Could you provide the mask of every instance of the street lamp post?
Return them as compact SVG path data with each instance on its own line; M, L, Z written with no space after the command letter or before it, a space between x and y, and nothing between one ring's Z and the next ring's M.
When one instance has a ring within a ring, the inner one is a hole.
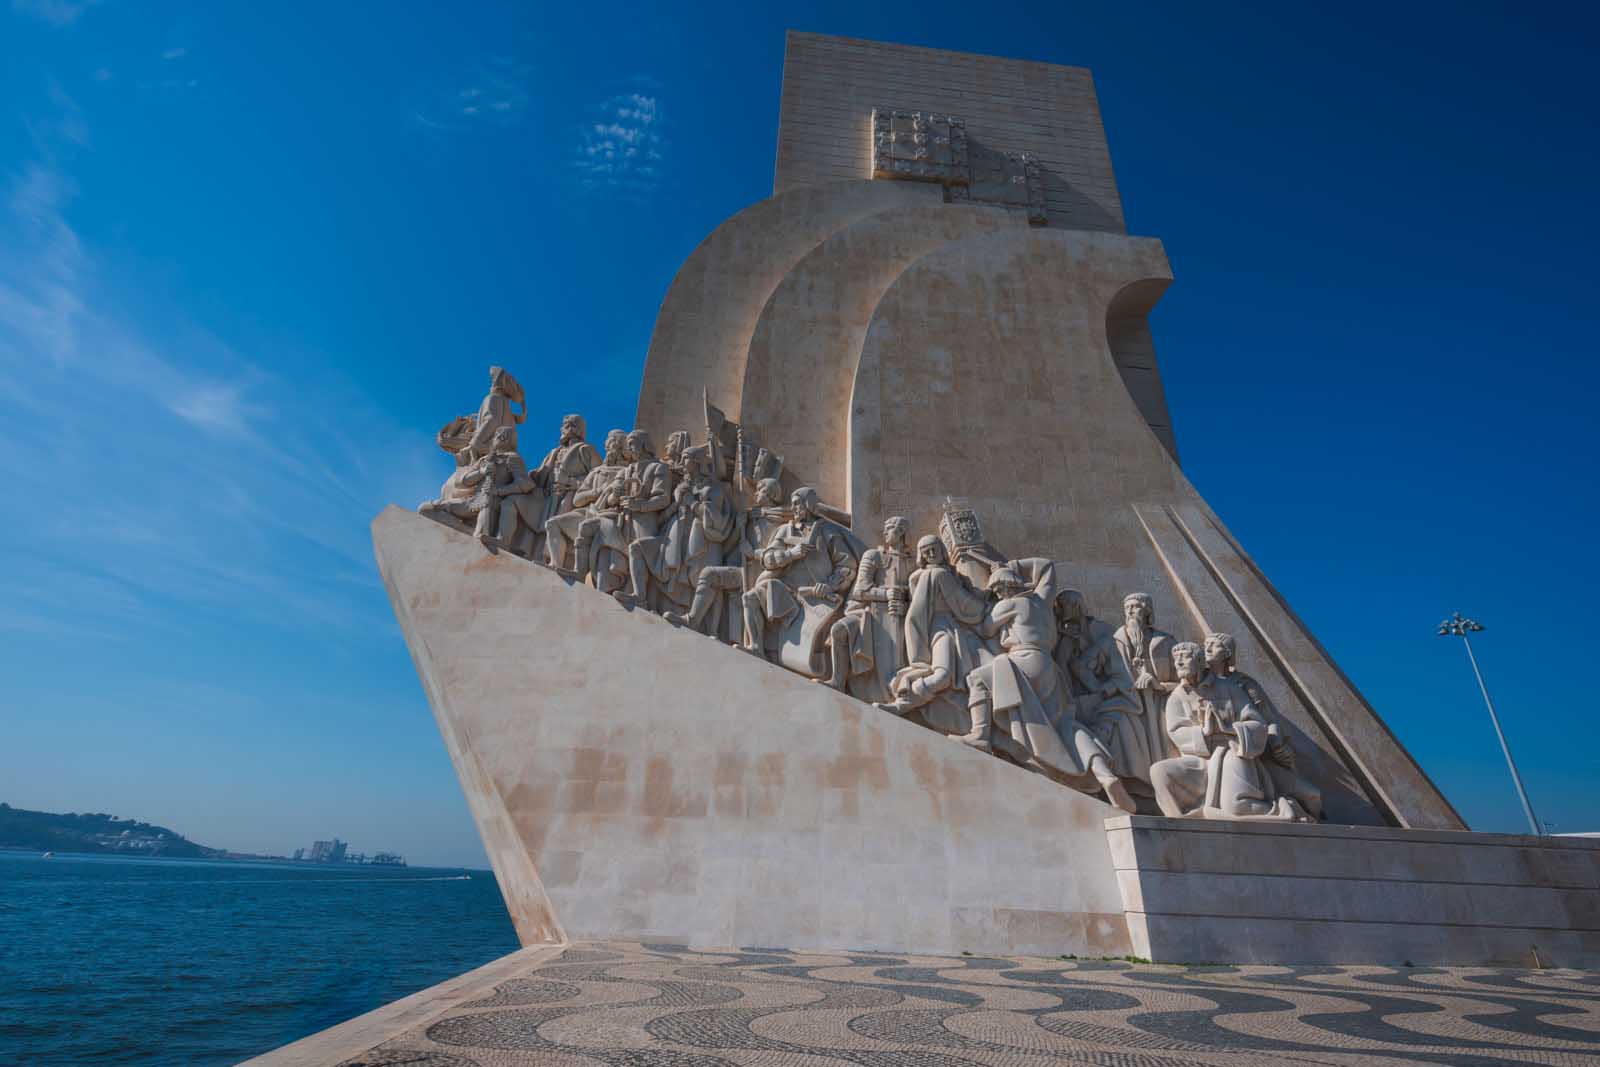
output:
M1497 736L1532 832L1536 835L1543 836L1543 832L1536 818L1528 795L1513 759L1499 720L1471 646L1468 633L1484 631L1485 627L1474 619L1466 618L1457 612L1440 624L1438 632L1441 636L1460 636L1463 641Z

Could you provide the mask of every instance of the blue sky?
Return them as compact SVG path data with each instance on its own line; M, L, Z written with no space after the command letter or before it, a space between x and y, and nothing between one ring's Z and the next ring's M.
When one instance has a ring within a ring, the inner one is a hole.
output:
M208 844L283 852L329 834L424 862L482 864L483 854L372 563L367 523L383 504L430 498L448 469L432 432L480 397L487 364L504 361L528 386L534 428L576 405L596 428L629 423L654 313L679 263L720 220L770 193L786 27L1089 66L1094 70L1131 231L1163 238L1178 278L1153 319L1180 448L1191 478L1475 828L1517 831L1522 817L1461 649L1433 631L1457 607L1490 625L1477 647L1539 813L1562 831L1600 830L1600 750L1587 741L1588 608L1597 598L1591 446L1596 360L1597 17L1581 5L1018 5L600 6L194 4L14 0L0 15L0 476L8 483L0 538L0 800L46 810L106 810L169 824Z

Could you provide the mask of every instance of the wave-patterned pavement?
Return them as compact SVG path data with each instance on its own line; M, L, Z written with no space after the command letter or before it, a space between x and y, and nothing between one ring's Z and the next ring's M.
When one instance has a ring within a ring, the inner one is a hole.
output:
M803 953L774 949L695 951L670 943L582 943L342 1065L350 1067L692 1067L852 1064L861 1067L995 1067L1054 1064L1148 1067L1303 1064L1600 1065L1600 975L1578 971L1356 966L1168 966L1064 959L902 956L869 952Z

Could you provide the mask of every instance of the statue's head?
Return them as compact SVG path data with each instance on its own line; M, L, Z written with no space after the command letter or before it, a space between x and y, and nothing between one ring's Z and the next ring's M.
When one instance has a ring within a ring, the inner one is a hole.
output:
M1186 683L1193 684L1199 680L1202 669L1203 648L1198 644L1186 641L1174 644L1171 654L1174 668L1179 679Z
M517 437L515 429L511 427L502 427L496 430L492 438L492 452L497 453L515 453L517 449Z
M792 493L790 499L790 509L794 520L800 522L806 521L816 516L819 502L819 496L815 489L809 486L801 486Z
M1204 643L1204 655L1207 667L1211 672L1220 676L1226 676L1232 669L1236 661L1236 642L1232 635L1220 632L1214 632L1206 636Z
M885 544L902 550L906 543L910 524L909 520L903 516L892 516L885 520L883 527L883 535Z
M770 508L778 506L782 500L782 489L781 482L776 478L762 478L756 484L756 506Z
M1069 632L1075 632L1082 628L1086 615L1086 605L1082 593L1073 589L1064 589L1055 598L1055 610L1058 622L1062 629Z
M655 457L652 437L647 430L636 429L627 434L627 458L634 461Z
M670 433L666 441L665 453L662 458L671 465L677 465L684 457L689 445L690 435L687 430L678 430Z
M612 429L606 434L604 448L604 462L608 465L615 465L621 462L625 454L628 434L620 429Z
M934 534L928 534L920 538L917 543L917 559L920 566L946 566L948 562L948 556L943 542L940 537Z
M1026 586L1020 574L1010 567L999 567L992 571L988 579L986 587L989 593L997 600L1002 600L1019 595L1025 590Z
M586 436L586 423L584 417L578 414L568 414L563 417L561 427L561 437L562 443L570 443L584 440Z
M1150 595L1145 593L1133 593L1126 596L1123 601L1123 613L1125 621L1136 624L1142 627L1153 625L1153 601Z

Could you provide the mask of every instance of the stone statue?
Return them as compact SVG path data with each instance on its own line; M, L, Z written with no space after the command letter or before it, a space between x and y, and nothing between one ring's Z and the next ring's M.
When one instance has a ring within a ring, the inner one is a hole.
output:
M1085 724L1106 749L1118 776L1147 781L1151 760L1142 707L1116 643L1112 627L1089 614L1081 592L1066 589L1057 595L1055 608L1060 633L1054 656L1072 691L1076 718Z
M487 464L487 472L477 488L483 499L477 514L474 532L480 542L491 549L501 547L515 554L531 558L537 535L533 526L541 517L544 499L517 450L516 430L504 425L493 436L490 454L481 461Z
M884 522L882 545L867 550L861 558L842 618L832 624L828 639L832 672L827 682L834 688L873 704L891 701L890 685L903 663L905 617L909 602L908 580L913 566L907 542L909 519L895 515Z
M626 455L629 462L622 479L622 493L620 504L622 513L621 532L626 543L657 535L673 499L673 473L668 465L656 456L650 434L641 428L628 433Z
M975 628L987 615L987 602L952 568L943 540L930 533L917 541L918 568L908 579L909 600L905 622L905 654L907 665L897 672L890 685L892 701L877 705L884 710L913 717L946 734L965 734L972 728L966 690L967 675L990 656Z
M762 570L761 554L777 526L788 520L788 512L781 507L782 495L781 483L774 477L760 479L754 486L754 504L737 516L734 531L724 548L723 565L706 567L699 572L689 610L684 612L670 610L664 613L670 621L705 633L717 635L730 644L742 644L744 633L743 608L735 607L732 601L754 585Z
M586 423L581 415L569 414L563 417L557 445L549 451L531 475L545 494L544 508L536 526L536 533L543 538L546 524L551 517L574 509L573 496L588 473L601 463L601 458L592 445L586 441Z
M1058 636L1052 605L1057 592L1054 563L1048 560L1032 559L1000 566L989 576L988 589L995 602L980 628L981 635L997 637L1002 651L967 677L971 729L959 741L984 751L996 751L1088 793L1098 784L1110 801L1123 811L1135 812L1136 806L1113 768L1107 751L1073 715L1069 689L1050 652Z
M1268 745L1261 759L1261 764L1270 777L1279 796L1292 796L1311 817L1318 818L1322 812L1321 788L1297 773L1294 746L1283 728L1282 719L1273 703L1257 681L1236 668L1237 650L1236 640L1229 634L1217 632L1207 635L1203 648L1207 669L1212 675L1232 681L1243 689L1251 704L1269 725Z
M457 417L438 431L436 438L439 447L454 458L455 468L442 486L439 498L420 504L417 512L460 532L469 533L473 530L475 513L470 509L477 495L476 481L466 481L473 464L473 458L468 447L476 425L476 418L470 415Z
M840 525L817 514L818 494L809 486L797 488L790 498L790 520L777 528L761 554L762 572L742 599L745 623L744 648L811 678L823 676L818 653L832 622L842 612L844 593L854 576L857 560L848 532Z
M1167 696L1176 685L1176 676L1171 657L1173 636L1154 628L1153 600L1147 593L1133 593L1125 597L1123 603L1123 625L1112 635L1126 672L1133 682L1150 763L1168 755L1170 743L1162 726Z
M491 366L490 371L490 390L480 405L471 435L466 445L469 463L492 453L495 432L503 428L514 429L525 421L527 412L522 387L510 373L498 366ZM521 405L522 411L514 410L513 405Z
M1170 817L1197 817L1221 819L1256 819L1307 822L1313 821L1293 796L1279 794L1261 760L1274 742L1276 725L1267 723L1240 684L1205 671L1202 647L1190 641L1174 644L1171 655L1178 681L1166 704L1165 726L1180 755L1159 761L1151 767L1151 781L1160 810Z
M714 452L709 446L684 450L680 457L684 476L674 489L671 516L662 534L635 540L628 547L630 582L628 593L618 598L630 604L642 604L655 611L688 611L702 571L722 564L723 546L735 528L735 510L722 484L712 474Z
M620 513L617 494L611 492L619 481L625 468L626 432L614 428L605 435L603 462L588 473L572 497L573 509L550 517L546 523L546 560L548 565L573 577L590 579L592 584L599 585L591 573L592 547L604 518L616 520Z

